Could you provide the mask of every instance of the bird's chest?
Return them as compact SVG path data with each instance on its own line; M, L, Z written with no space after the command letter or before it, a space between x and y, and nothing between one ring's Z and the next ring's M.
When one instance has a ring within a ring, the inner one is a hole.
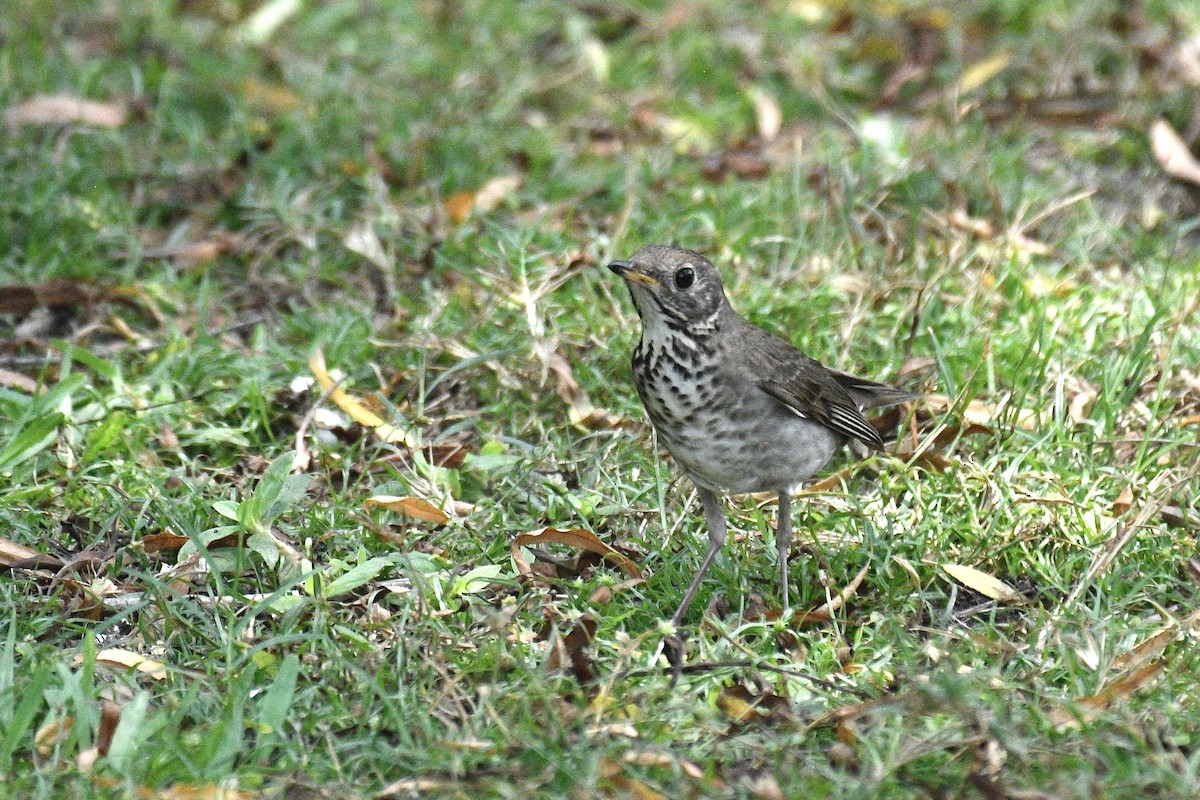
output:
M636 387L651 420L659 434L673 452L711 428L719 413L720 377L716 351L701 344L643 338L634 353L633 370Z

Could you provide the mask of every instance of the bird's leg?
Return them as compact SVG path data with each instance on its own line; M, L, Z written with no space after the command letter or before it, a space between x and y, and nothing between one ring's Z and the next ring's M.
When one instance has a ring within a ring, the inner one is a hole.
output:
M727 523L718 496L710 490L698 489L707 526L707 534L709 542L709 548L682 601L671 619L672 626L677 627L697 592L713 560L726 541Z
M778 501L776 543L779 561L783 613L786 615L789 609L789 555L793 529L791 515L792 498L790 491L781 491L778 495Z

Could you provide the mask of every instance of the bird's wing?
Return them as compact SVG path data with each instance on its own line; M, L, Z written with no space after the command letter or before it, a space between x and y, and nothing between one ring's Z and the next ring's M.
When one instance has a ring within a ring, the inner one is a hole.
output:
M844 436L857 439L876 449L884 447L880 435L870 424L849 392L841 386L821 367L822 371L802 370L783 376L779 379L759 379L757 386L800 416L822 425Z
M922 398L920 394L911 392L835 370L828 370L833 379L848 391L860 408L867 409L885 407L904 402L912 401Z
M910 393L841 372L830 370L800 351L783 339L751 326L756 333L748 333L750 337L757 340L750 351L756 354L752 368L756 383L760 389L801 416L842 435L856 439L873 448L881 449L884 441L863 414L863 409L894 404L917 397Z

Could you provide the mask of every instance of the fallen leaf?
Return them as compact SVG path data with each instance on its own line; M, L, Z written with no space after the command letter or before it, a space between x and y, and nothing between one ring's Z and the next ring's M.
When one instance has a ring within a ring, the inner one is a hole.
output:
M300 100L296 93L286 86L277 84L268 83L252 77L244 80L239 84L240 92L247 105L256 110L273 113L292 111L300 105Z
M983 85L1006 69L1012 60L1012 53L1006 50L1002 50L969 66L965 69L959 82L959 92L966 94Z
M165 680L167 676L167 668L163 663L153 660L134 652L116 648L101 650L96 656L96 663L112 667L135 669L158 681ZM81 664L83 659L82 655L76 655L72 662L75 667Z
M753 102L758 133L763 140L769 142L778 136L782 128L782 113L778 102L771 93L764 89L757 87L750 87L748 91Z
M403 496L378 495L368 498L364 503L364 509L369 510L373 507L378 506L426 522L436 525L445 525L450 519L449 515L428 501L417 497Z
M36 558L40 552L5 538L0 538L0 566L10 567L17 563Z
M16 372L4 368L0 368L0 387L11 388L29 394L37 393L39 386L38 382L21 373Z
M475 192L471 191L459 191L448 196L443 202L443 206L453 222L461 223L468 217L474 204Z
M1152 124L1150 132L1151 147L1155 159L1167 174L1177 179L1200 185L1200 164L1190 151L1187 145L1166 120L1160 118Z
M1018 409L1014 415L1004 402L993 403L978 399L974 399L968 402L965 408L961 407L958 399L942 394L931 394L923 396L923 405L934 413L941 413L954 409L967 422L983 426L1002 420L1024 430L1037 431L1041 426L1040 414L1038 410L1028 408Z
M109 128L121 127L128 117L128 110L124 103L90 101L75 96L58 94L60 95L38 95L28 100L10 105L5 111L3 117L6 124L13 126L25 124L33 125L78 124Z
M521 551L522 547L547 544L558 544L565 545L596 554L615 563L627 576L641 578L641 570L632 560L603 542L589 531L582 529L559 530L548 526L540 531L519 534L513 541L511 547L512 557L521 575L527 578L534 577L534 572L526 557Z
M1160 657L1170 643L1183 636L1191 633L1200 621L1200 608L1186 616L1170 622L1159 631L1143 640L1128 651L1113 659L1109 668L1112 673L1131 672Z
M969 566L951 563L941 565L942 569L954 580L962 585L998 602L1006 602L1019 598L1020 594L1007 584L991 575Z
M140 540L144 552L151 554L161 552L177 551L189 542L189 538L166 530L166 532L144 536Z
M770 164L764 155L756 151L746 149L742 150L731 150L724 155L724 165L739 177L747 179L761 179L766 177L770 170Z
M1088 418L1090 408L1095 400L1098 396L1098 392L1092 388L1087 388L1076 393L1069 403L1068 410L1068 415L1073 422L1083 422Z
M1128 675L1107 684L1101 691L1077 701L1073 707L1063 706L1052 709L1047 716L1053 726L1062 729L1078 728L1084 723L1092 720L1115 703L1128 697L1135 691L1156 677L1165 667L1165 661L1157 659L1135 670Z
M549 655L546 666L547 672L552 673L562 670L572 674L582 685L595 681L596 672L591 659L586 650L593 640L597 629L597 622L585 614L566 635L562 635L560 630L551 640Z
M57 746L72 730L74 721L72 716L64 716L51 719L38 728L35 733L33 741L35 750L41 757L47 757L53 753Z
M0 287L0 313L8 313L22 315L42 306L82 306L89 305L99 299L99 293L92 290L79 283L64 279L53 279L35 284L14 284Z
M740 693L733 693L727 689L721 692L717 699L717 706L724 714L736 723L744 724L758 717L757 707Z
M113 735L121 718L121 706L113 702L105 700L101 706L101 719L96 738L96 748L99 756L107 755L112 742Z
M392 259L388 257L387 253L370 220L365 220L349 229L343 239L343 245L349 250L363 257L380 269L388 270L392 269Z
M491 179L479 190L474 199L473 210L479 213L489 213L497 208L522 185L522 178L517 175L507 175Z
M238 235L218 233L214 238L145 248L139 253L143 259L170 259L184 266L193 267L210 262L221 255L241 247L244 243Z
M736 723L740 724L771 719L795 721L787 699L765 688L756 694L740 683L735 683L724 688L717 697L717 707L729 718Z
M442 204L453 222L460 223L464 221L473 213L488 213L495 210L514 192L522 185L522 178L517 175L507 175L493 178L476 191L459 191L448 196Z
M619 796L633 800L666 800L666 796L655 790L639 779L626 775L623 767L620 763L606 757L601 757L598 765L602 781L621 794ZM609 796L607 792L601 796Z
M414 450L421 447L419 440L414 435L386 422L368 409L357 399L338 386L327 371L322 352L317 350L310 359L309 366L322 390L329 393L329 398L344 412L361 425L370 429L382 440L389 443L401 443Z
M864 565L841 591L820 607L807 611L797 611L792 621L793 628L802 629L831 620L834 614L839 610L856 594L868 571L868 565Z
M1132 506L1134 498L1131 486L1125 486L1120 493L1117 499L1113 501L1110 510L1113 516L1119 516L1127 512Z

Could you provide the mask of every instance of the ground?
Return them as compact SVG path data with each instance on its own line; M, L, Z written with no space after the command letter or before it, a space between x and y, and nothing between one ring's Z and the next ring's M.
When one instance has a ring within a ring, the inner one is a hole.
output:
M203 0L53 3L14 0L0 12L0 600L13 610L0 635L0 795L15 797L787 797L1182 798L1200 795L1199 618L1200 258L1197 254L1200 14L1191 2L727 3L423 2ZM664 626L705 550L693 488L657 447L634 392L628 362L639 324L622 285L603 265L651 242L701 249L721 269L734 308L827 364L927 395L877 423L891 443L880 455L846 451L797 502L791 617L780 618L771 497L730 499L731 539L684 622L685 662L676 673L663 654Z

